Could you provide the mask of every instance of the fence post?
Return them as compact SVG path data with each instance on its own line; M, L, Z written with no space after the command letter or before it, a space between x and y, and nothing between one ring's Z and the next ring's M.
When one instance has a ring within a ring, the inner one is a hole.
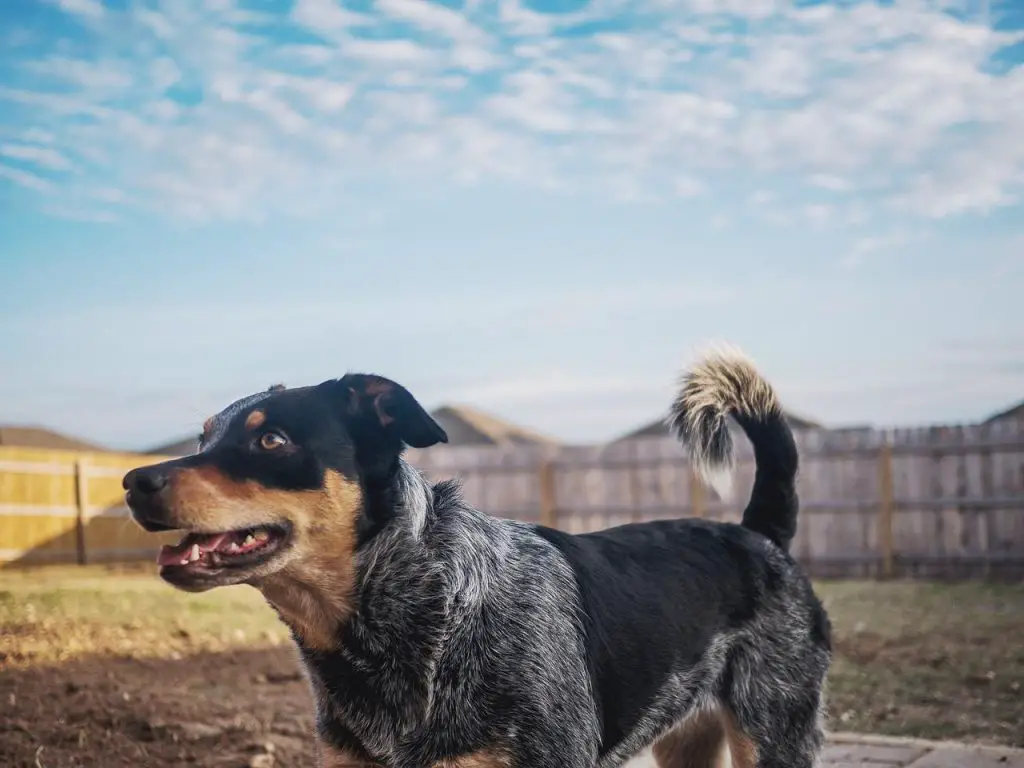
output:
M892 461L892 448L886 435L879 449L878 462L879 494L878 540L881 558L882 576L887 579L892 578L894 573L893 522L893 484Z
M74 467L75 489L76 523L76 539L77 563L84 566L88 561L85 532L88 521L88 489L87 466L85 459L80 458L75 461Z
M692 467L689 468L689 490L691 513L693 517L700 518L704 516L705 512L704 506L705 492L702 479L699 473Z
M641 503L642 490L640 474L640 458L637 444L635 440L630 446L629 464L626 469L627 477L628 502L630 507L630 522L639 522L643 519Z
M541 464L539 468L540 512L540 521L542 525L551 528L557 528L558 516L554 463L551 459L546 459Z

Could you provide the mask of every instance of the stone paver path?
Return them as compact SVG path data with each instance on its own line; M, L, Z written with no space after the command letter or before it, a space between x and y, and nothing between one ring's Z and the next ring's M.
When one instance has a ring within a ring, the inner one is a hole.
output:
M937 742L848 733L834 733L830 736L820 768L1024 768L1024 750L1006 748L978 747L948 742ZM648 755L629 762L627 768L657 768ZM723 768L728 768L729 762L723 762Z
M1024 750L989 747L979 747L949 742L932 742L910 739L902 739L856 734L831 734L824 757L823 768L1024 768Z

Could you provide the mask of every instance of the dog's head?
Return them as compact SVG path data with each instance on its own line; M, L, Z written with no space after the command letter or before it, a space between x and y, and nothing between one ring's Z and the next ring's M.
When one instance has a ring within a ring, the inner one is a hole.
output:
M232 584L251 583L317 563L325 569L337 566L339 559L352 558L360 528L365 523L367 490L385 482L406 445L421 448L447 441L446 433L403 386L376 375L351 374L315 386L291 389L278 386L237 401L206 421L195 455L133 469L122 480L132 518L148 532L178 530L185 534L178 545L163 547L158 558L163 579L182 590L199 591Z

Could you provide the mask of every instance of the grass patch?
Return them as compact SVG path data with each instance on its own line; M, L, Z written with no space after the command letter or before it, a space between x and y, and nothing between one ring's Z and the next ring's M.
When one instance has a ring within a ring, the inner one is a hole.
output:
M257 645L278 645L289 640L286 630L258 592L247 586L228 587L200 594L187 594L174 589L156 577L153 567L82 567L58 567L0 571L0 670L5 664L19 666L62 662L85 655L108 655L137 658L180 658L183 654Z
M968 583L964 584L837 582L816 585L834 623L836 656L830 676L830 724L832 728L938 739L961 739L1024 746L1024 647L1019 640L1024 629L1024 586Z

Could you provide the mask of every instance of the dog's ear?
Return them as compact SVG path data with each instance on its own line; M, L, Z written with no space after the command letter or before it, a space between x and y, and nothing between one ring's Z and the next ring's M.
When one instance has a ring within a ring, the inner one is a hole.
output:
M368 374L348 374L334 383L341 398L346 420L355 439L380 448L390 445L397 447L396 453L401 452L402 444L415 448L424 448L448 441L447 434L407 389L393 381L380 376Z

